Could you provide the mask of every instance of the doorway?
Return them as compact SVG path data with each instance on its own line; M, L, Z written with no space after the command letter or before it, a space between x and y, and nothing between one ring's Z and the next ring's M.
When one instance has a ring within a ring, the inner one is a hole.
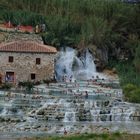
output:
M9 82L14 83L15 79L15 75L14 72L6 72L5 79L6 82Z

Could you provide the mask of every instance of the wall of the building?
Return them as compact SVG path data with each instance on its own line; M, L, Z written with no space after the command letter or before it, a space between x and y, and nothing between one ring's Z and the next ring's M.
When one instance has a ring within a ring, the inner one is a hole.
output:
M37 53L20 53L0 52L0 74L2 74L2 81L5 82L5 76L6 72L10 72L10 71L15 73L15 82L17 83L20 81L24 81L31 80L31 73L35 73L36 75L36 80L34 81L39 81L49 79L53 79L54 75L54 63L55 55L57 54L53 54ZM39 65L36 64L36 58L40 58L41 60L41 64ZM9 60L9 56L13 56L14 58L14 62L10 63Z

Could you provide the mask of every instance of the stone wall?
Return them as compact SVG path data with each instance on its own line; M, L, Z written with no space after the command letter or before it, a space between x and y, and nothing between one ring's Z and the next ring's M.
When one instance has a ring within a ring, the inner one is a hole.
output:
M43 44L43 42L41 36L36 34L32 34L20 33L6 33L8 32L4 33L6 32L1 32L0 35L0 43L5 43L19 40L30 41L34 41L40 43L38 44Z
M54 75L54 63L55 55L57 54L37 53L19 53L11 52L13 53L7 52L0 52L0 72L3 76L2 77L4 83L5 79L5 76L6 72L10 72L10 71L15 73L15 79L16 83L20 81L32 80L31 79L31 73L35 73L36 75L36 79L35 81L45 80L49 80L53 79ZM10 63L9 61L8 63L9 56L13 56L14 58L14 62ZM41 60L41 64L39 65L36 64L36 58L40 58Z

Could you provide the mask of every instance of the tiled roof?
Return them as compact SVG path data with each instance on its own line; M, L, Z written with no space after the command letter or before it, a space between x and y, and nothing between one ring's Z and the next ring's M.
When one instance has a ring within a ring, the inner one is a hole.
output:
M55 48L51 46L40 44L36 42L30 41L16 41L14 42L7 43L1 44L0 45L0 52L25 52L30 53L28 52L41 53L55 53L57 52L56 48Z

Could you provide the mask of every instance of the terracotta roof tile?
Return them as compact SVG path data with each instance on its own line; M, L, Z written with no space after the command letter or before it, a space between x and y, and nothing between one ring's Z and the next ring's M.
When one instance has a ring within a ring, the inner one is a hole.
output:
M0 44L0 52L26 52L30 53L28 52L43 53L55 53L57 52L56 48L55 48L51 46L40 44L36 42L30 41L16 41L14 42L7 43L3 44Z

